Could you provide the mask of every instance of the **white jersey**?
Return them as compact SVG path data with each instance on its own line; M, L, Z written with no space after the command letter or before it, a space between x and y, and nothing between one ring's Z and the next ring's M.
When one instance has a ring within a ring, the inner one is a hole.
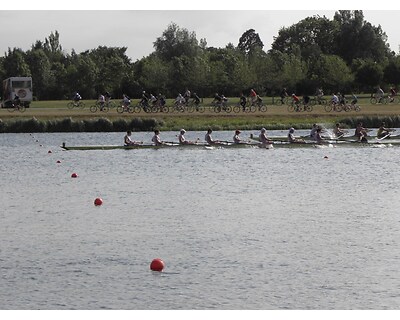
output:
M152 139L152 142L156 145L161 145L162 143L160 138L159 135L154 135Z
M212 140L211 134L207 133L205 136L205 141L209 144L210 144L214 143L213 138Z
M180 133L178 137L179 143L184 144L186 143L186 138L185 140L184 134L181 133L181 135Z
M233 138L234 143L240 143L241 141L241 140L238 134L235 134Z
M270 142L266 134L267 133L262 133L259 135L259 139L261 143L265 144L269 144Z

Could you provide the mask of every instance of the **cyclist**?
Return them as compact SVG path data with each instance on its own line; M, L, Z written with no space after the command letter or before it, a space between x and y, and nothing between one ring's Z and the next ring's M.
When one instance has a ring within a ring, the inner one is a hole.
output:
M245 107L247 102L247 100L246 96L242 93L241 92L240 101L241 102L239 102L243 109L243 111L245 111Z
M78 93L80 92L76 92L74 95L72 100L77 104L82 98L80 94Z
M20 97L16 94L13 100L13 106L15 107L19 107L21 103Z
M380 87L378 87L376 94L377 103L382 103L383 98L384 96L384 92L382 88Z
M186 90L183 96L185 100L185 103L188 104L189 102L190 96L191 98L191 93L189 89L186 89Z
M157 102L157 98L151 93L150 94L150 101L152 106L155 106Z
M253 88L250 91L250 98L252 105L256 103L258 95Z
M300 100L298 96L296 96L293 92L292 97L292 101L296 107L297 112L299 107L300 101Z
M306 107L308 105L310 101L310 97L308 95L304 95L303 98L303 102Z
M317 88L315 95L316 98L318 103L320 103L324 95L324 93L322 89L323 88Z
M346 104L346 99L344 94L338 93L339 103L340 105L345 106Z
M101 112L102 111L104 107L106 100L105 101L105 96L101 94L100 94L98 98L98 103L100 107Z
M104 95L105 99L105 102L108 104L110 102L111 98L111 96L109 92L107 90Z
M352 95L352 99L351 103L352 105L356 105L358 101L358 100L357 96L353 93Z
M334 94L333 94L331 99L331 103L336 106L338 103L339 105L339 100L338 95Z
M222 102L222 96L221 96L217 93L215 93L214 98L215 99L211 102L214 103L221 104Z
M282 104L284 104L284 101L287 96L288 98L288 94L286 88L283 88L280 94L280 96Z
M131 102L129 97L125 94L123 94L123 106L125 110L127 110Z
M193 100L196 105L199 105L201 101L199 97L196 93L193 93Z
M157 102L159 106L164 106L166 103L164 96L160 93L159 93L157 98Z
M390 88L390 92L389 96L390 102L393 102L394 101L394 97L398 94L397 93L394 87L392 87Z
M144 107L142 108L147 108L148 106L149 97L148 96L145 91L142 91L142 95L140 104Z
M182 94L179 93L175 100L175 104L177 105L184 104L186 100L185 99L182 95Z

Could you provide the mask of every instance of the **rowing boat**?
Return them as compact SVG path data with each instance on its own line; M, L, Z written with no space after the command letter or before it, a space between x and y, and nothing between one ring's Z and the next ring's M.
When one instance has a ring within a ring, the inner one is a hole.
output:
M67 146L64 142L61 146L62 149L67 150L114 150L118 149L122 150L143 149L153 149L176 148L201 148L205 149L228 148L259 147L264 147L258 143L235 143L225 142L211 145L203 143L189 144L181 144L173 142L169 142L161 145L147 144L129 145L99 145L77 146ZM272 146L263 146L267 148L272 147Z

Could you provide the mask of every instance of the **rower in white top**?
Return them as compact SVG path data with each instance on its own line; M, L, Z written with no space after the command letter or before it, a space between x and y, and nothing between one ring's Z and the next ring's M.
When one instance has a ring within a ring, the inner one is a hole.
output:
M268 138L266 133L266 129L264 128L262 128L260 132L259 139L260 142L262 146L268 146L274 143L273 142L273 141Z
M131 134L133 133L129 130L128 129L127 133L124 138L124 145L126 146L130 146L139 145L143 143L144 142L133 141L131 138Z
M185 136L183 135L187 132L186 131L185 129L181 129L180 132L179 136L178 137L179 143L184 145L185 144L195 144L195 142L186 140Z

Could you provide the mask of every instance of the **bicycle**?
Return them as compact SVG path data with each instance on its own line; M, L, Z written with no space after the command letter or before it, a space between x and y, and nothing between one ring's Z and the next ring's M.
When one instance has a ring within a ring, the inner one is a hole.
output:
M388 96L387 101L388 104L392 103L395 104L399 104L400 102L400 98L397 96Z
M140 110L140 108L129 105L131 104L125 105L122 100L121 105L119 105L116 109L117 113L125 113L123 112L133 113L135 112L135 108L138 108L139 110L139 111L136 112L140 112Z
M98 111L105 112L106 114L109 110L109 108L107 104L105 102L103 106L101 103L97 102L95 103L97 104L90 106L90 110L93 114L94 113Z
M314 96L314 98L310 100L310 104L315 105L325 105L327 104L327 100L323 97L318 96Z
M274 104L279 106L282 105L286 105L290 104L290 100L288 96L287 96L283 98L281 97L277 98L279 99L274 100Z
M201 105L199 100L193 98L186 106L186 110L190 113L193 113L195 111L200 113L204 113L205 111L205 107Z
M7 109L9 112L20 111L22 113L26 111L26 107L24 105L16 104L18 105L12 104L12 107L11 108L7 108Z
M324 110L327 112L329 112L333 111L340 112L343 110L343 106L337 103L335 103L331 102L331 103L324 106Z
M83 109L85 107L85 103L83 101L79 100L77 101L73 100L67 103L67 105L68 109L72 109L77 108Z
M223 111L229 113L233 110L232 109L231 107L227 105L227 101L213 101L212 104L213 110L215 113L219 113Z
M388 98L383 96L382 97L378 97L374 96L370 98L370 103L373 104L387 104L388 102Z
M311 112L313 111L313 107L312 106L307 104L303 104L300 102L297 103L293 102L292 104L287 107L288 112Z

